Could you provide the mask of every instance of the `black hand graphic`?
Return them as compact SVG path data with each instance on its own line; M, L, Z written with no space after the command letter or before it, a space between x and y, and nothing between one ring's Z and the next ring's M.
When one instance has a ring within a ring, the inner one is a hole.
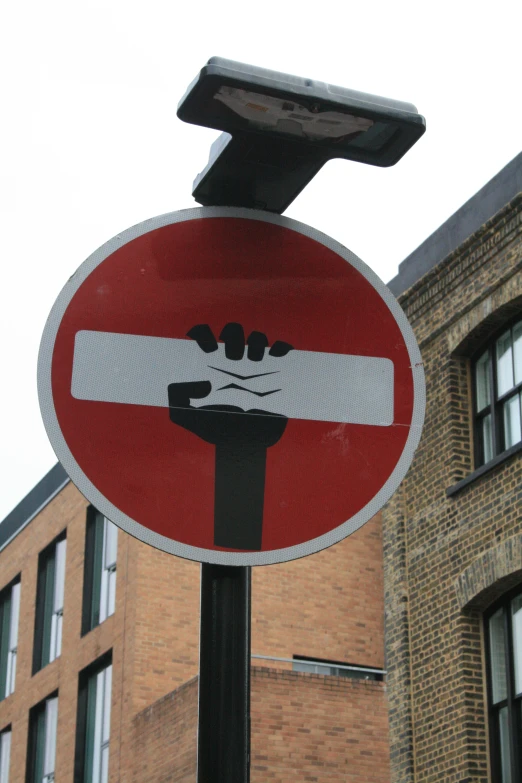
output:
M207 442L216 445L216 475L214 529L214 541L216 545L236 549L260 550L261 544L266 458L266 449L278 442L284 432L287 422L287 417L257 409L244 410L236 406L210 405L197 408L191 406L191 399L202 399L210 394L212 387L209 381L188 383L173 383L168 386L170 420L190 431ZM225 344L225 354L228 359L239 360L244 357L245 343L243 328L238 324L229 322L219 335ZM205 353L217 351L218 345L209 325L199 325L192 328L188 333ZM268 340L262 332L252 332L247 341L247 358L254 362L261 362L268 347ZM283 357L293 348L290 344L277 341L269 350L269 355Z
M239 448L243 447L248 448L255 444L267 448L277 443L284 431L287 421L287 417L257 409L250 409L246 411L239 407L227 405L209 405L196 408L191 406L191 399L202 399L210 394L212 387L209 381L199 382L170 384L168 388L170 419L175 423L194 433L204 440L215 445L235 444ZM228 359L239 360L243 358L245 347L244 331L240 324L230 323L225 326L220 335L225 344L225 354ZM216 351L218 347L217 341L208 325L199 325L192 328L186 335L194 339L205 353ZM269 342L265 335L259 332L252 332L246 343L248 347L247 358L255 362L261 362ZM270 349L269 355L282 357L288 353L293 347L278 340Z

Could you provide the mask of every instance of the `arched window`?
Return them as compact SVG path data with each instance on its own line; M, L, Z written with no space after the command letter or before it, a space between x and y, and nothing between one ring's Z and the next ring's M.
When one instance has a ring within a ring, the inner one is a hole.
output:
M496 456L522 441L522 319L519 315L517 320L504 327L487 346L480 351L473 363L475 440L475 463L477 467L487 463Z
M502 783L516 783L522 779L522 743L519 739L522 735L522 588L518 587L493 606L485 615L487 674L492 780Z

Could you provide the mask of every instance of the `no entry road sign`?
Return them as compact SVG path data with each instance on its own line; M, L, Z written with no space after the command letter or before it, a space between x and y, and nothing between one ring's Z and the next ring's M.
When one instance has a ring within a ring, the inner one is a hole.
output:
M394 296L368 267L344 247L310 227L276 215L236 208L203 208L157 217L123 232L94 253L69 280L56 301L45 328L40 351L38 373L40 403L47 432L58 457L78 488L100 511L130 534L164 551L208 563L242 566L281 562L316 552L344 538L373 516L391 496L406 473L420 437L424 411L424 378L419 351L410 327Z

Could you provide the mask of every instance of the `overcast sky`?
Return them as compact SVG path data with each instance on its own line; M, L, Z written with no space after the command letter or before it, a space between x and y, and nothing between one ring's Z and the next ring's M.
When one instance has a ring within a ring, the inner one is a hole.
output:
M95 249L123 229L152 216L194 206L190 185L204 165L217 132L182 124L175 115L177 101L208 58L215 55L414 103L427 120L427 133L397 166L386 170L340 160L328 164L285 214L322 230L351 249L388 282L402 260L521 150L520 52L520 0L415 2L374 0L370 2L209 2L177 3L164 0L81 2L33 1L4 4L0 36L2 92L0 211L2 275L1 340L2 367L0 428L1 436L0 521L56 462L41 422L36 393L36 364L39 341L48 312L67 278Z

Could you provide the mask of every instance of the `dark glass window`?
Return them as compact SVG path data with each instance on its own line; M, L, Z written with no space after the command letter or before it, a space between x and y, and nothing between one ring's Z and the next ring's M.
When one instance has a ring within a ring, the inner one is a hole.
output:
M82 616L82 634L87 633L115 612L116 579L117 539L118 528L99 512L91 506L87 512L84 578L83 611Z
M365 667L338 662L314 659L303 656L297 656L293 655L292 669L295 671L318 674L326 676L330 676L345 677L355 679L375 680L382 681L385 673L383 670L370 667Z
M64 533L39 554L35 623L35 635L33 665L33 674L38 671L59 656L61 651L65 578L66 539Z
M74 782L79 783L107 783L109 771L109 756L112 670L111 654L107 654L100 660L80 673L79 685L77 728Z
M487 463L497 455L522 441L522 318L503 329L478 356L473 364L475 422L475 458L477 467Z
M486 617L486 649L488 680L488 702L490 729L492 779L500 783L516 783L522 779L522 744L520 740L522 733L522 590L517 588L489 611Z
M27 765L26 783L52 783L55 779L55 767L58 709L58 697L55 693L31 709L29 719L29 731Z
M18 635L20 600L20 577L0 592L0 701L14 692L16 671Z

